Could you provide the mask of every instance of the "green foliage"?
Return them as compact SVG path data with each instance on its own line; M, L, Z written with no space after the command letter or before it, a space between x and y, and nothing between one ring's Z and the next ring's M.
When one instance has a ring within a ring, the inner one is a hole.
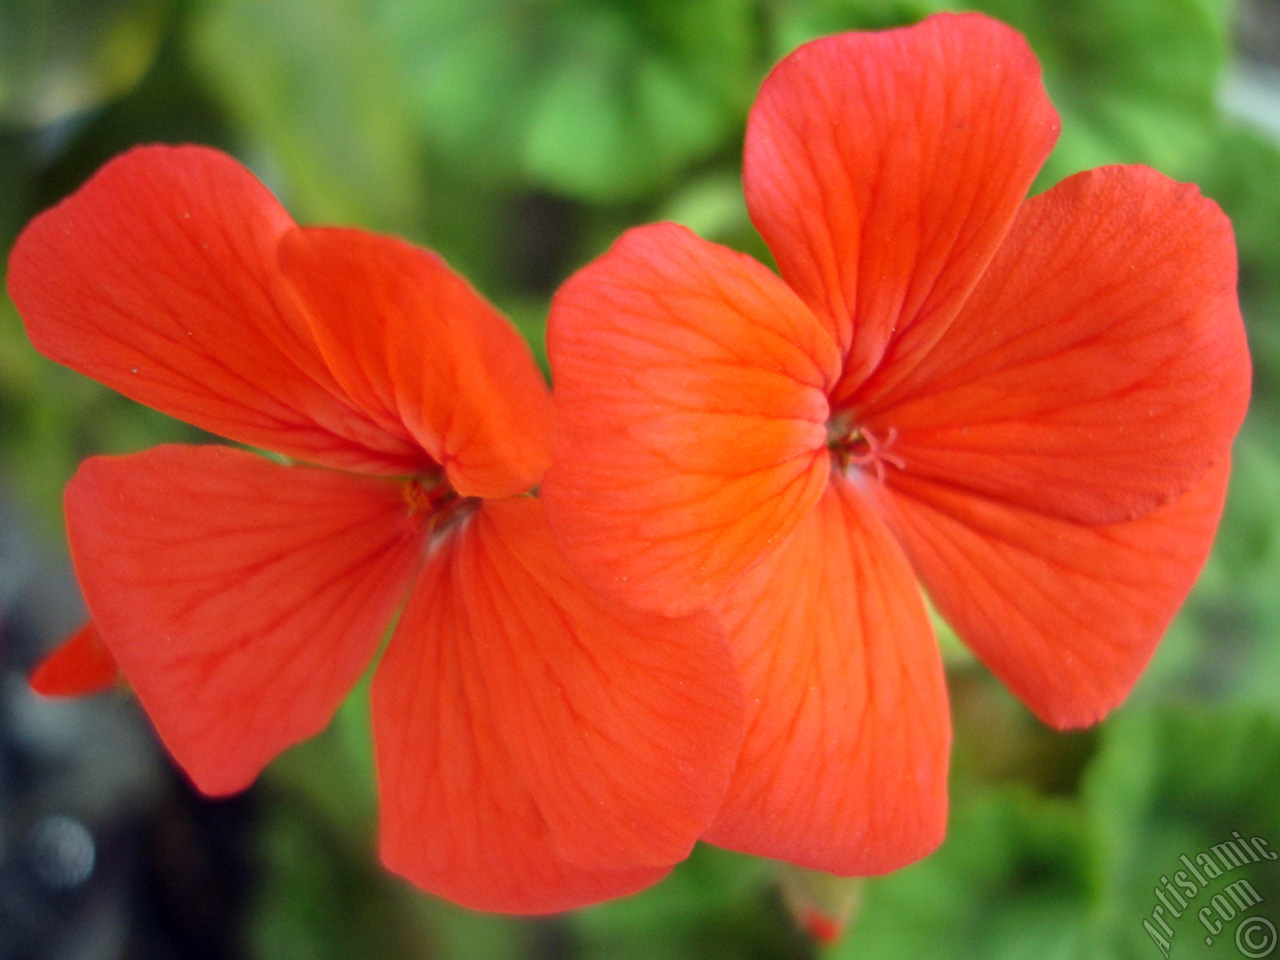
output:
M66 120L96 106L133 86L151 64L160 43L169 4L164 0L6 0L0 7L0 122L40 127Z
M388 63L388 53L357 0L215 0L193 23L191 41L196 64L245 136L250 153L269 151L263 158L267 171L278 164L279 176L272 177L298 217L336 223L358 223L378 230L412 232L424 199L424 187L418 152L418 134L397 73Z
M891 876L868 884L862 911L846 940L828 953L832 958L914 958L1012 960L1051 957L1066 960L1128 960L1158 949L1142 924L1158 903L1154 890L1183 867L1180 855L1191 859L1240 833L1244 837L1280 837L1280 800L1272 788L1280 762L1280 723L1272 713L1161 708L1122 711L1102 728L1100 746L1076 795L1051 797L1018 783L957 783L950 836L935 856ZM1267 904L1280 895L1280 866L1260 859L1207 884L1190 901L1192 910L1172 922L1177 956L1223 956L1206 946L1196 911L1233 881L1247 877Z
M1216 90L1227 55L1227 8L1222 0L1069 0L1059 3L1039 3L1026 0L978 0L973 6L1008 22L1025 34L1041 60L1048 89L1063 119L1059 145L1040 182L1046 187L1073 172L1112 163L1144 163L1179 179L1199 175L1217 129Z
M732 133L748 101L753 72L750 5L734 0L658 0L632 4L598 0L501 0L492 4L453 0L428 4L378 0L378 23L392 46L430 141L458 164L501 181L514 180L588 200L606 201L639 197L661 186L686 163L706 156Z
M139 406L92 381L42 360L27 343L13 304L0 301L0 435L0 476L18 483L30 505L34 526L61 540L62 488L85 456L102 453L122 453L143 449L160 442L192 440L200 431Z
M1161 708L1156 710L1123 712L1104 730L1104 744L1082 790L1094 852L1095 915L1104 923L1116 957L1139 956L1154 945L1141 920L1151 918L1162 876L1172 877L1184 867L1179 857L1191 859L1238 834L1246 838L1261 837L1275 844L1280 833L1280 798L1273 789L1280 766L1280 724L1273 711L1210 710L1199 707ZM1280 898L1280 862L1251 862L1219 879L1205 877L1207 884L1189 899L1192 911L1172 923L1177 956L1221 956L1204 943L1205 932L1194 913L1229 883L1246 877L1269 904Z
M596 957L624 956L638 960L675 960L689 956L717 960L778 957L789 941L779 906L771 898L772 867L767 863L703 845L664 882L638 896L584 910L574 918L574 935L583 956Z

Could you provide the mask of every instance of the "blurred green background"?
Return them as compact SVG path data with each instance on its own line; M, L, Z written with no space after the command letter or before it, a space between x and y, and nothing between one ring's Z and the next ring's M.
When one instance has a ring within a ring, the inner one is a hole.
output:
M0 304L0 598L4 749L0 784L0 960L50 956L364 960L368 958L985 958L1141 958L1164 954L1147 931L1161 879L1236 831L1280 846L1280 511L1280 5L1268 0L650 0L0 0L0 251L32 215L67 194L108 158L135 143L195 141L228 149L268 183L302 223L346 223L399 234L436 249L507 312L541 352L546 310L554 287L631 225L661 219L681 221L708 238L766 256L745 215L739 177L744 117L767 68L801 42L826 32L909 23L939 9L981 8L1024 31L1040 58L1064 131L1037 190L1074 171L1107 163L1143 163L1202 186L1234 219L1241 253L1241 294L1256 363L1253 410L1238 443L1230 501L1215 552L1194 594L1129 701L1097 729L1063 736L1045 730L952 640L946 643L956 725L950 835L937 855L894 875L831 888L761 861L704 848L659 886L627 900L537 922L476 915L422 895L379 870L373 852L373 784L363 692L355 695L326 734L282 757L246 797L210 806L190 796L156 756L127 697L111 694L87 704L38 704L22 687L23 671L80 616L66 578L59 515L60 490L83 456L193 438L194 432L41 359L28 345L10 302ZM1266 917L1280 928L1280 862L1261 861L1210 885L1172 925L1170 956L1244 956L1232 935L1244 916ZM851 919L842 942L822 948L795 928L786 905L797 890ZM1261 898L1212 936L1194 913L1231 880L1246 877ZM93 870L48 872L80 848L48 844L47 824L80 823Z

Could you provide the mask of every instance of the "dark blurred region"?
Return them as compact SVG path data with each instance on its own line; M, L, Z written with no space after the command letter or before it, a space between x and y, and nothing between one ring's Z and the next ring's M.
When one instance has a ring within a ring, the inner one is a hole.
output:
M245 955L242 932L251 870L249 855L253 794L215 803L196 796L157 751L154 738L124 692L77 700L48 700L32 692L25 677L50 638L73 624L81 605L67 567L34 548L30 530L19 529L12 501L5 497L0 515L0 842L0 960L231 960Z

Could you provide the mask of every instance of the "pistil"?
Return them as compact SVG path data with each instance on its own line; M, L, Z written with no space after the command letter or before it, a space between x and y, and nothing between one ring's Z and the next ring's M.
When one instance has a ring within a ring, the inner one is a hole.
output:
M848 414L836 414L828 424L828 447L831 451L833 470L844 475L849 475L853 467L862 473L871 472L879 482L884 482L886 474L886 464L901 470L906 467L902 458L890 452L897 437L897 429L890 426L880 438L864 427L854 424Z
M459 496L452 488L442 474L432 474L413 478L404 485L403 494L415 524L426 529L430 533L440 532L474 512L478 502L477 498Z

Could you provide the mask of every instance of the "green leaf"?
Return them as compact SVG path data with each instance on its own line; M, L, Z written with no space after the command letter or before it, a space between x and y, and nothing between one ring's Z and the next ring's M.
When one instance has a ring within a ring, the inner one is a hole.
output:
M1025 34L1042 65L1047 88L1062 117L1062 136L1040 180L1041 186L1049 186L1071 173L1111 163L1145 163L1177 178L1189 178L1201 171L1212 145L1218 116L1216 93L1228 52L1227 0L1077 0L1049 3L1037 0L822 0L808 3L783 1L774 7L772 33L775 57L819 35L857 29L878 29L907 24L942 10L978 9L1009 24Z
M935 854L894 874L867 880L863 905L841 941L828 955L839 960L874 957L878 960L906 960L926 956L934 960L968 960L975 957L1007 959L1051 956L1074 960L1107 960L1108 954L1088 950L1095 934L1088 928L1087 904L1082 873L1084 834L1075 801L1040 795L1019 784L971 789L956 790L947 840Z
M1280 680L1280 606L1276 602L1276 584L1280 582L1280 519L1273 508L1280 485L1280 455L1273 440L1278 430L1273 406L1259 402L1236 442L1227 504L1214 549L1192 595L1157 650L1132 699L1146 703L1190 698L1200 704L1260 708L1280 716L1276 693Z
M425 194L418 139L402 81L380 36L372 28L365 5L355 0L213 0L193 28L194 54L209 83L254 152L266 153L260 166L268 172L278 164L286 203L300 220L355 224L384 231L414 233L421 217Z
M1048 4L1035 0L979 0L972 5L1023 31L1041 61L1048 90L1062 117L1062 135L1040 181L1047 186L1072 173L1111 163L1144 163L1176 178L1188 179L1202 168L1213 140L1217 119L1216 93L1228 51L1226 0L1078 0Z
M1248 325L1255 364L1255 400L1264 399L1273 412L1280 397L1280 243L1276 243L1276 228L1280 221L1280 192L1275 189L1280 180L1280 131L1261 132L1238 123L1226 127L1214 141L1214 154L1200 183L1207 194L1219 202L1234 224L1239 248L1241 304ZM1259 90L1253 96L1262 98L1265 91ZM1274 89L1269 96L1280 100Z
M769 7L772 16L771 47L772 60L780 59L802 44L821 36L853 30L885 29L914 23L933 13L955 8L957 4L948 0L784 0Z
M667 879L634 896L580 911L572 915L571 928L581 945L580 957L626 957L630 960L676 960L687 957L721 960L776 957L794 934L778 903L770 898L774 866L768 861L746 857L709 846L698 846L688 860L678 865Z
M715 173L685 183L657 213L656 220L679 223L705 239L737 246L735 242L753 232L748 217L740 174L735 170Z
M679 169L717 149L740 123L754 82L750 6L734 0L656 0L638 5L601 0L549 0L542 2L448 0L427 5L413 0L380 0L379 26L399 58L428 141L456 162L491 178L511 178L586 200L609 201L638 197L654 190Z
M129 89L141 78L156 56L168 17L169 0L7 0L0 4L0 122L41 127L80 114Z
M89 379L42 358L29 343L15 307L8 300L0 301L0 423L0 459L6 479L15 479L23 490L27 507L44 531L62 537L62 491L85 454L132 452L162 442L191 441L200 431L149 408L143 407Z
M1214 847L1241 838L1261 837L1280 850L1280 797L1274 789L1280 765L1280 719L1257 711L1165 706L1124 710L1103 727L1103 746L1081 792L1090 825L1095 910L1122 956L1149 955L1157 947L1143 920L1158 920L1159 889L1174 906L1175 916L1165 909L1162 915L1174 930L1172 956L1222 956L1235 944L1205 944L1206 932L1196 914L1230 883L1247 878L1268 905L1280 902L1280 862L1255 857L1215 878L1206 871L1197 876L1181 859L1197 864L1202 853L1221 865ZM1171 884L1187 902L1181 909L1169 890Z

